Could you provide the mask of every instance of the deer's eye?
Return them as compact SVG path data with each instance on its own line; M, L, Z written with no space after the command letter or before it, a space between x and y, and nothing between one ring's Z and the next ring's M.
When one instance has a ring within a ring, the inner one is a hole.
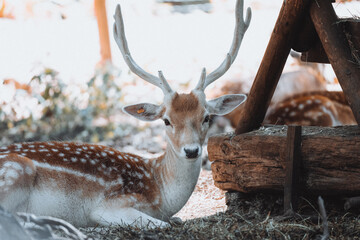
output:
M168 119L164 119L164 122L166 126L167 126L171 125L169 120Z
M210 116L208 115L204 118L203 123L203 124L206 123L210 122Z

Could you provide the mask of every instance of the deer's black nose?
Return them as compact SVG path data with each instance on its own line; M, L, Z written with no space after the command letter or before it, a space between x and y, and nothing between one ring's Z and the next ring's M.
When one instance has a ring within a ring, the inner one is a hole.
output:
M190 149L185 148L184 150L187 158L197 158L199 155L199 149L198 147L196 148L188 148Z

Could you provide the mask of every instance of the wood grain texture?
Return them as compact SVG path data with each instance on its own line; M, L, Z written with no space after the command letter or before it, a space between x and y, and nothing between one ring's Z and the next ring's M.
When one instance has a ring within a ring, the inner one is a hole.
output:
M215 185L224 190L233 190L242 192L277 191L283 191L284 185L286 161L286 126L263 127L259 130L239 135L228 134L211 137L208 143L209 158L212 163L212 169ZM300 179L301 184L305 190L312 193L328 195L347 194L360 194L360 128L356 126L334 127L302 127L302 144L301 149L303 173Z

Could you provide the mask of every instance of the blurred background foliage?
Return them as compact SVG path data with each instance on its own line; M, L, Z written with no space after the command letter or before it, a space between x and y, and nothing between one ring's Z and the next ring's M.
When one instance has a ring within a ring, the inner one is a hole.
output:
M98 142L110 139L115 139L124 135L124 126L118 124L113 120L121 111L120 107L121 105L122 93L121 89L114 79L120 76L120 71L111 66L107 66L96 69L94 76L85 85L66 84L61 80L58 73L53 69L46 68L41 72L33 77L25 89L23 88L16 89L15 93L9 101L4 101L0 102L0 125L1 143L6 144L11 142L26 141L70 140L75 140L91 142Z

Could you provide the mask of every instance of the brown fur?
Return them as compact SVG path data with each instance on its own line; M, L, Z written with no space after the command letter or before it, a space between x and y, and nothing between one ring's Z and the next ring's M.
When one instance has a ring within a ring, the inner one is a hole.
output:
M31 159L44 163L48 163L52 166L56 166L71 169L85 174L89 174L102 179L106 182L111 182L121 177L124 183L112 187L104 193L105 197L109 199L118 197L121 195L133 194L142 195L150 204L158 195L160 190L150 183L153 182L153 174L149 165L145 163L144 159L136 155L120 152L112 148L98 145L85 144L66 142L35 142L33 143L22 143L20 149L14 144L9 146L5 149L0 150L0 154L2 153L9 156L6 158L0 159L0 163L8 161L17 161L23 165L29 165L33 167ZM54 170L43 168L36 168L37 182L46 182L50 179L54 179L59 184L58 187L68 191L82 189L84 195L90 195L94 193L94 189L101 191L101 186L92 182L86 183L86 179L66 173L59 173ZM70 159L76 158L75 163ZM97 160L97 162L91 162L91 160ZM141 173L142 179L138 178ZM22 152L25 156L20 155ZM145 176L144 172L148 173Z
M178 94L176 93L172 101L172 107L173 111L178 112L190 112L196 110L199 106L199 102L197 98L193 93L187 94Z
M342 92L337 92L318 91L295 95L292 97L286 99L275 106L269 113L264 121L265 124L273 124L288 125L292 124L308 126L333 126L333 118L338 122L337 124L347 125L356 124L353 114Z

